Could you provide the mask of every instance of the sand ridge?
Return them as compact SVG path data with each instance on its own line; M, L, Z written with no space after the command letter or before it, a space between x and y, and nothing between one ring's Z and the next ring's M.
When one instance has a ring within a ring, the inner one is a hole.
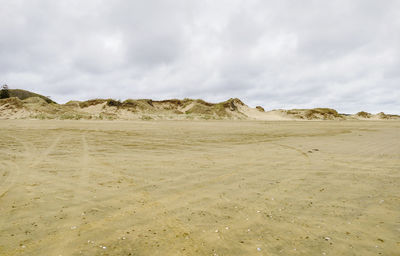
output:
M71 101L65 104L50 103L39 97L32 97L22 100L16 98L0 99L0 119L57 119L66 120L71 119L75 120L82 119L109 120L277 120L391 120L395 119L400 120L400 116L396 115L390 115L382 113L372 114L362 111L353 115L340 114L336 110L328 108L301 109L283 110L274 110L266 111L260 106L252 108L243 103L240 99L235 98L219 103L211 103L198 99L188 99L180 100L176 99L156 101L148 99L118 101L111 99L97 99L80 102L78 101Z

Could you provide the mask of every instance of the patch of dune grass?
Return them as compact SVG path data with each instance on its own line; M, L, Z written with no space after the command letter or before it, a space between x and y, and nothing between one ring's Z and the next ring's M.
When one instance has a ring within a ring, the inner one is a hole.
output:
M370 118L371 116L371 114L367 112L363 111L361 111L356 114L356 115L360 117L366 118Z

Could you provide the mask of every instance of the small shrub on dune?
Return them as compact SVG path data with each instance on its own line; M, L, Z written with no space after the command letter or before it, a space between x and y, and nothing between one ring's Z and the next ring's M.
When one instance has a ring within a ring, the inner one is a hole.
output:
M0 92L0 99L3 99L10 98L9 90L8 88L8 84L7 86L6 84L2 86Z
M84 108L95 105L101 104L107 101L108 100L100 99L95 99L86 101L83 102L79 102L79 104L80 108Z
M371 114L367 112L363 111L361 111L356 114L356 115L360 117L366 118L370 118L371 116Z
M119 107L123 105L122 104L119 100L108 99L110 100L107 100L107 106L115 107Z
M129 100L124 100L126 101L122 102L122 107L125 108L135 108L139 105L138 104L135 100L127 99Z
M377 114L380 119L389 119L390 118L388 114L387 116L384 112L381 112Z
M150 121L148 120L152 120L154 119L150 116L146 115L142 115L141 118L141 120Z
M256 109L261 112L265 112L265 109L264 108L260 106L256 106Z
M182 101L178 99L171 99L167 100L157 101L160 103L167 103L177 106L181 106L183 105L183 101Z
M194 102L199 103L206 106L212 106L215 104L207 102L201 99L194 100L196 101Z
M313 108L315 109L310 109L305 112L305 117L310 120L313 119L319 119L319 115L320 117L321 115L324 120L327 120L340 117L339 113L336 110L328 108Z

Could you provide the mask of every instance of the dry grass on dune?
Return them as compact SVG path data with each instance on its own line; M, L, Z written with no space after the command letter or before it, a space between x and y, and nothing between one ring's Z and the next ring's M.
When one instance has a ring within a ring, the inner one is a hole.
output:
M19 100L23 100L34 97L37 97L42 99L48 103L56 103L48 97L35 93L29 91L18 89L8 89L9 95L11 97L15 97L21 99Z
M301 119L314 120L318 119L327 120L341 119L344 117L343 116L339 114L336 110L328 108L316 108L312 109L297 109L289 110L286 112L287 114L295 117Z
M153 120L157 119L176 120L224 120L228 119L233 120L351 120L362 119L384 120L400 119L400 116L379 113L374 116L366 112L360 112L355 115L351 115L339 114L335 109L326 108L279 110L265 111L263 107L259 106L252 108L243 103L240 99L234 98L218 103L210 103L200 99L185 99L181 100L177 99L163 100L158 101L149 99L130 99L123 101L112 99L96 99L85 101L71 101L64 104L48 103L44 97L32 97L22 100L16 98L12 98L0 100L0 118L13 119L29 118L38 119L94 119L117 120Z
M19 99L15 97L10 97L12 98L1 99L0 102L0 106L11 108L22 108L23 106L23 102Z
M256 106L257 107L255 108L261 112L265 112L265 109L264 108L260 106Z
M370 118L372 116L371 113L365 112L366 111L361 111L356 114L356 115L363 118Z

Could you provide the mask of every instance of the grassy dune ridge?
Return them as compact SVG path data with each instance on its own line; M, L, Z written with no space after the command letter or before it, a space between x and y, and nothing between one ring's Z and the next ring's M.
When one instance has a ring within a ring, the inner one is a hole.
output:
M333 109L327 108L276 110L265 111L263 107L259 106L252 108L248 106L239 99L234 98L218 103L210 103L200 99L185 99L181 100L177 99L163 100L158 101L149 99L130 99L123 101L111 99L96 99L85 101L70 101L65 104L57 104L44 96L26 97L19 93L19 97L13 97L0 100L0 119L64 119L129 120L244 120L381 120L400 119L399 115L390 115L382 113L373 114L362 111L354 115L348 115L339 113Z

